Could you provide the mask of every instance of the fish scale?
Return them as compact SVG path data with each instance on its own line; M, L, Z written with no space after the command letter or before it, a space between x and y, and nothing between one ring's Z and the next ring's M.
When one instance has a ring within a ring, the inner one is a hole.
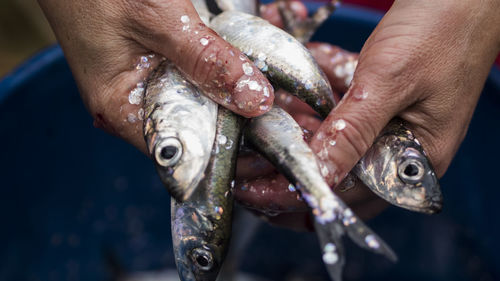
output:
M201 94L197 88L185 79L178 69L170 61L165 60L150 77L145 91L143 108L145 113L144 125L143 130L148 150L163 183L174 198L179 201L186 200L193 192L202 178L210 157L210 153L215 137L215 127L217 115L217 105L208 98Z
M245 139L252 144L254 148L264 155L296 188L310 208L315 218L315 229L318 236L323 253L323 259L332 278L337 281L341 280L341 274L345 259L341 238L345 233L357 244L363 248L381 254L394 261L397 259L392 249L359 219L342 200L335 195L323 178L320 171L317 158L314 153L303 139L303 132L301 128L289 114L278 106L274 106L270 111L263 115L251 119L244 130Z
M316 110L322 117L326 117L335 104L331 87L325 75L307 49L291 35L260 18L255 16L236 11L225 11L211 20L210 25L221 37L247 55L254 63L268 78L273 84L300 98Z
M171 222L173 246L176 264L182 281L201 280L215 280L221 267L228 248L231 233L232 213L233 204L232 185L235 174L236 161L243 118L236 115L224 108L220 108L218 113L216 138L209 163L205 172L205 176L192 196L182 203L171 200L172 216Z

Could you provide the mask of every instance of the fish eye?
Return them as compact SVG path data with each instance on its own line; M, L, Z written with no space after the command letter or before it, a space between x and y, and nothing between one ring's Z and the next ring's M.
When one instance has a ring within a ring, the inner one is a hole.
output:
M422 163L416 159L410 159L407 159L400 164L398 168L398 174L401 179L402 180L407 183L412 184L418 183L422 178L424 174L424 167Z
M171 137L163 140L155 147L155 154L154 154L156 162L160 165L164 167L169 167L175 165L180 159L182 155L182 145L178 139Z
M208 271L212 269L214 264L212 254L208 251L204 249L200 248L197 248L193 250L192 257L194 262L198 268L204 271Z

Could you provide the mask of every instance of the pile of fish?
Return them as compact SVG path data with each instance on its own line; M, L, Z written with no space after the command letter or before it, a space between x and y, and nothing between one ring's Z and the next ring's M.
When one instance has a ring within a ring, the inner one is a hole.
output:
M387 244L362 222L340 198L336 196L321 175L318 160L303 138L303 130L288 113L276 105L264 115L247 120L217 105L203 94L197 87L185 79L180 71L169 61L164 61L149 78L144 97L144 133L147 146L162 181L172 196L172 234L176 264L181 280L216 280L228 248L231 231L234 182L236 159L243 134L245 142L264 156L290 181L309 207L323 254L323 260L333 281L340 281L345 258L341 237L346 234L359 246L395 261L396 256ZM259 18L257 1L217 0L217 4L223 12L215 16L210 13L204 0L192 0L202 20L228 42L248 56L276 88L282 88L308 104L324 118L335 105L330 84L310 53L303 45L334 9L335 1L320 9L310 21L303 25L289 24L288 33ZM427 213L440 211L442 199L438 182L432 167L418 141L401 120L393 120L384 130L367 153L351 172L376 194L393 204L411 210ZM284 19L294 20L280 5Z

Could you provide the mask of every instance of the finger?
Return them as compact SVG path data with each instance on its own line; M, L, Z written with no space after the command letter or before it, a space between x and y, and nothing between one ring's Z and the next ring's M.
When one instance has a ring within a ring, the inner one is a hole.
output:
M238 50L222 39L212 30L203 24L190 1L186 0L164 0L162 1L130 1L127 9L133 24L129 27L132 31L135 40L141 43L146 47L166 57L179 67L182 72L208 96L216 102L238 114L248 117L253 117L267 112L271 107L274 97L273 88L264 76L252 62Z
M334 91L342 93L346 92L352 80L357 64L358 54L349 52L338 47L327 43L312 42L307 44L307 47L327 76Z
M237 161L236 170L236 178L240 180L246 180L259 177L265 176L271 173L276 172L274 166L267 160L258 153L254 153L252 154L248 154L238 157Z
M268 21L272 24L280 28L284 28L284 23L279 11L277 3L272 3L267 5L262 5L260 9L260 16ZM293 0L288 2L291 10L299 20L305 20L308 16L308 12L306 7L301 1Z
M285 177L279 174L275 174L266 177L248 181L237 182L234 191L235 199L241 204L249 208L255 209L264 212L294 212L305 211L307 210L307 206L296 191L294 187L289 184Z
M317 113L308 105L296 97L292 95L281 89L279 89L275 94L276 97L274 102L290 114L305 113L312 115L317 115Z
M330 185L337 185L353 167L366 152L382 129L393 117L416 101L416 97L407 94L413 91L411 83L396 75L398 65L394 67L387 62L380 59L372 59L378 55L373 53L369 49L361 56L350 88L339 104L332 111L320 127L311 141L311 147L326 168L321 171L328 171L323 175Z

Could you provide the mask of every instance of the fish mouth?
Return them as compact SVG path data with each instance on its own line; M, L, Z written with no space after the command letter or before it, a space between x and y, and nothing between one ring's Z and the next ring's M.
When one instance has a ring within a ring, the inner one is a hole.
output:
M416 205L394 204L400 207L404 208L408 210L417 212L431 215L432 214L436 214L441 212L442 210L443 204L443 200L442 196L438 196L427 200L425 204L417 205Z
M157 170L160 175L161 180L164 185L171 196L178 202L183 202L189 199L196 189L199 183L204 176L203 172L199 174L188 183L184 183L177 180L174 175L170 174L166 174L161 168L157 169Z

